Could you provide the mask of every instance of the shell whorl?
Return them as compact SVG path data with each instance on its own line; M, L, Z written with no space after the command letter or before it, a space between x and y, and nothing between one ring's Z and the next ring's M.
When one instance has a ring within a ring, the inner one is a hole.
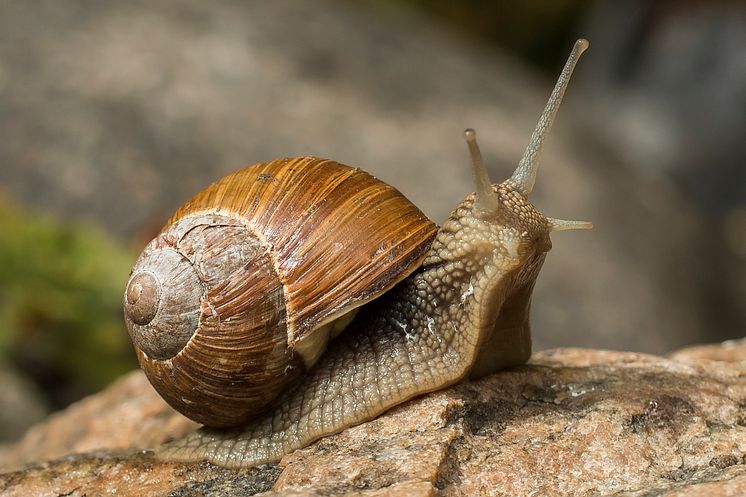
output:
M172 358L187 344L198 324L200 302L202 292L200 279L192 264L172 247L162 247L158 249L146 250L138 261L126 289L124 301L125 315L132 340L141 349L151 357L161 360Z
M165 229L183 217L203 212L230 213L240 218L271 247L278 273L286 287L289 342L293 344L304 339L310 331L379 295L402 279L419 265L438 227L396 189L365 172L333 161L313 157L284 158L254 165L223 178L198 194L175 213Z
M134 268L124 296L126 322L141 364L155 388L172 406L192 419L211 426L233 426L244 422L269 407L276 396L317 360L327 343L353 309L385 292L420 265L437 227L398 191L361 170L318 158L303 157L256 164L223 178L196 195L176 212L159 235L147 246Z

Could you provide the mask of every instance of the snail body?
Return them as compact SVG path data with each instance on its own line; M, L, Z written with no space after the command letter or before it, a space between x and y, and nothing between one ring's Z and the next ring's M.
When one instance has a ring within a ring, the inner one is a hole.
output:
M477 190L465 198L438 230L409 201L391 201L395 208L370 228L344 233L334 242L317 233L324 248L308 267L323 268L313 274L315 285L297 287L297 301L288 276L295 268L292 255L280 249L287 240L306 240L320 226L304 223L275 234L271 222L248 244L244 227L254 234L254 217L271 220L298 212L297 206L255 192L264 191L258 183L279 180L270 163L245 170L240 187L227 193L221 186L233 180L221 180L181 208L137 262L125 294L125 313L138 356L152 383L172 406L210 426L155 450L160 457L187 460L207 459L225 466L249 466L279 460L283 455L327 435L372 418L413 397L527 361L531 352L529 312L533 287L551 242L549 236L554 231L591 228L590 223L546 218L528 201L543 147L575 65L588 42L577 41L518 167L509 179L497 185L489 180L472 130L466 130ZM221 366L230 363L241 373L258 366L257 378L229 380L219 396L217 381L210 380L209 400L229 399L227 406L201 407L181 383L203 373L223 381L227 374ZM253 324L253 336L273 335L254 362L210 357L213 352L249 341L246 324ZM299 168L297 179L279 182L277 193L289 189L303 193L315 183L305 182L306 167L353 169L320 159L285 159ZM327 251L355 240L365 255L353 270L333 265L348 262L329 258ZM318 221L332 230L344 217L377 216L378 207L371 207L371 197L361 196L356 203L364 207L352 212L354 200L334 220ZM162 326L141 330L161 318L188 330L163 339L154 337ZM242 305L254 297L259 311L245 311L234 318L221 320L223 306ZM243 396L247 384L257 391L249 409L232 407L232 398ZM309 207L323 211L323 200L337 194L331 185L323 192L315 192ZM257 272L247 261L263 258L279 277L275 279ZM195 367L181 364L189 346L199 344ZM230 296L231 305L209 298L214 288ZM335 283L328 296L316 288L326 277ZM226 338L217 337L217 320L233 334ZM223 268L210 278L200 266ZM185 294L168 289L169 281L177 281ZM247 214L249 206L263 205L260 214ZM405 228L389 233L386 227L401 222ZM216 226L228 228L224 234L208 234ZM358 240L381 236L374 244ZM202 256L192 252L191 246L202 247ZM151 256L149 251L160 251L167 255ZM301 311L296 302L310 307Z

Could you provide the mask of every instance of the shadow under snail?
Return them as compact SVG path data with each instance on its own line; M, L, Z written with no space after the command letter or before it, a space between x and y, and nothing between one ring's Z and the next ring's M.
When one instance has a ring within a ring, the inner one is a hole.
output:
M531 352L529 313L532 289L550 245L550 232L591 228L591 223L546 218L529 201L541 153L577 60L589 43L577 40L514 175L498 185L490 182L472 130L465 131L476 180L476 191L463 200L439 229L398 191L361 170L315 157L289 158L253 165L219 180L185 203L146 247L134 267L124 295L125 320L140 363L154 387L173 408L207 427L155 450L159 456L171 459L211 461L225 466L250 466L273 461L318 439L373 418L415 396L527 362Z

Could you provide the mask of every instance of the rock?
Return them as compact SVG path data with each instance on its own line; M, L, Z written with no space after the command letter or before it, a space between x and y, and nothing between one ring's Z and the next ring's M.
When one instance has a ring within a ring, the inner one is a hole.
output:
M137 370L121 378L99 394L86 398L55 414L28 431L22 439L12 447L7 446L0 451L0 466L11 467L30 462L58 458L66 455L106 449L143 449L184 434L198 426L168 407L150 385L142 372Z
M720 344L694 346L681 349L669 355L670 358L680 361L690 361L695 362L708 360L713 361L726 362L740 362L746 360L746 340L732 340L724 342Z
M0 384L2 388L0 392L0 443L15 441L29 428L43 419L49 411L41 393L34 384L16 370L6 365L0 365Z
M199 462L189 464L160 461L141 449L171 439L193 427L160 401L140 372L133 372L100 394L81 401L31 430L19 443L5 451L4 464L35 461L0 475L0 491L4 495L193 495L250 495L267 490L266 496L322 495L368 496L593 495L636 496L741 495L746 489L746 341L686 349L664 357L634 353L579 349L557 349L535 354L529 364L415 399L370 422L346 430L286 456L279 464L240 470L230 470Z

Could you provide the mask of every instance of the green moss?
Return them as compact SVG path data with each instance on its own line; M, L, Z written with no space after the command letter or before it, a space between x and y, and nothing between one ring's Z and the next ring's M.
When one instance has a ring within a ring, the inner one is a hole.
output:
M135 365L132 349L122 318L121 295L135 255L116 243L99 230L85 224L65 222L50 216L29 214L0 196L0 357L23 368L46 388L68 390L68 396L95 391ZM73 399L54 399L58 403Z

